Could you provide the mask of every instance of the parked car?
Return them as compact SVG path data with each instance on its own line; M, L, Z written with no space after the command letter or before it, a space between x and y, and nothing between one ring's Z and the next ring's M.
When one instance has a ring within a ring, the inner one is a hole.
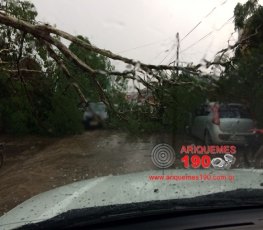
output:
M102 102L91 102L86 105L83 115L83 122L86 129L88 129L92 127L99 127L103 126L104 122L108 119L108 114L106 109L106 105Z
M198 138L203 141L206 145L215 144L226 144L247 145L250 139L254 137L255 133L252 131L255 127L255 122L252 117L247 107L244 105L236 103L223 103L211 102L202 105L196 110L193 117L191 126L190 130L192 135Z

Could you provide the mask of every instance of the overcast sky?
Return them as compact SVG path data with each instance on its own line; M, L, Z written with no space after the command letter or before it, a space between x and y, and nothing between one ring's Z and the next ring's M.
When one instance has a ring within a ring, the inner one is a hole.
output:
M146 63L159 64L168 64L175 59L176 47L176 33L178 32L181 40L180 45L180 61L199 63L202 58L212 59L217 51L223 48L227 47L227 41L231 37L232 44L236 40L237 36L231 34L234 30L233 20L229 20L233 15L234 6L239 2L244 3L246 0L146 0L32 0L36 7L39 13L38 20L54 24L59 28L75 35L81 34L89 38L92 44L100 48L104 48L120 54ZM182 38L201 21L195 30L184 39ZM207 35L204 39L198 42L197 41Z

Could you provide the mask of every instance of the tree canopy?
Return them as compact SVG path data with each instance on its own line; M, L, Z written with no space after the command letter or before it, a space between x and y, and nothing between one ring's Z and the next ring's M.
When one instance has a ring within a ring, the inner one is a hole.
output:
M262 101L263 91L263 77L262 73L263 63L263 24L262 26L263 18L263 7L258 4L258 1L249 0L244 4L237 4L234 11L235 15L235 23L236 29L239 33L239 40L237 44L234 55L228 63L228 68L223 73L218 83L218 92L220 99L225 100L238 101L250 105L252 112L257 120L259 121L259 126L263 126L263 108L258 104Z
M1 23L0 30L0 72L1 76L0 81L1 92L0 123L2 132L18 134L31 133L36 133L56 135L78 133L83 129L81 124L82 112L78 107L81 102L86 102L87 98L94 99L95 91L91 83L92 78L86 75L78 68L70 62L64 62L62 56L51 45L47 45L43 40L37 39L31 34L13 27ZM34 25L38 23L36 20L37 13L33 4L27 1L11 0L1 1L1 9L9 16ZM69 48L77 56L84 61L91 58L92 66L105 70L112 68L109 61L105 57L97 55L93 52L85 53L79 48L72 43ZM105 78L101 78L99 81L103 89L107 87L108 83ZM82 92L79 85L86 91ZM100 97L96 94L96 101Z

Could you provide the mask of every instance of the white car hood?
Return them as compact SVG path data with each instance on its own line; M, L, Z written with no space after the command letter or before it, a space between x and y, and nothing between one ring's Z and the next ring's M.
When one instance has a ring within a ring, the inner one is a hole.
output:
M262 189L263 179L263 170L246 169L220 170L211 170L213 169L201 170L172 169L163 171L161 170L142 172L116 176L108 176L77 182L45 192L33 197L19 205L7 213L0 217L0 228L5 230L15 228L26 224L39 222L53 217L72 209L76 209L111 205L116 204L123 204L150 201L175 199L188 198L220 192L227 191L232 191L238 189ZM168 175L180 176L185 175L198 175L202 174L234 176L234 181L224 180L209 180L205 181L181 180L172 180L154 181L149 179L149 176L156 175L163 175Z

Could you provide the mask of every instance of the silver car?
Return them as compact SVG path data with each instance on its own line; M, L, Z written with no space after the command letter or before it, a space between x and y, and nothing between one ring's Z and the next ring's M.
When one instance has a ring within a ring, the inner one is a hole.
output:
M103 126L104 122L108 119L108 115L106 105L102 102L90 102L86 108L83 114L83 122L85 126L86 129L97 126Z
M192 121L191 130L191 134L196 137L204 141L205 145L214 144L229 144L244 145L248 144L249 140L255 136L253 130L255 127L255 122L252 118L248 110L244 105L235 103L223 103L211 102L202 105L196 110Z

